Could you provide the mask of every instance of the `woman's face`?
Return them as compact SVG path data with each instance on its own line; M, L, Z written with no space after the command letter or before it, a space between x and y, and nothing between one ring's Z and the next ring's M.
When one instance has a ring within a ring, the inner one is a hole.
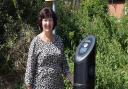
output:
M53 18L44 18L43 20L42 18L42 23L43 31L48 32L52 32L53 28L53 23L54 25L53 20Z

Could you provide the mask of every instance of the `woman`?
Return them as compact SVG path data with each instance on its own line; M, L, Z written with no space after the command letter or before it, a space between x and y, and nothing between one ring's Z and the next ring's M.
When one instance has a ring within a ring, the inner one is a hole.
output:
M55 35L53 34L53 30L55 27L57 23L57 19L55 13L48 7L44 7L40 12L38 18L38 24L41 31L41 33L36 36L32 41L29 48L27 64L25 76L25 83L27 87L27 89L64 89L63 75L65 77L72 82L73 77L72 79L70 72L69 71L69 67L64 55L63 43L61 38L57 35Z

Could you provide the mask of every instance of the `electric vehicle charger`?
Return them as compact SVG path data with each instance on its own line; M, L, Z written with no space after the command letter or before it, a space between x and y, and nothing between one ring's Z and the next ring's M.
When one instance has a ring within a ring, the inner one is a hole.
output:
M87 36L89 37L84 38L78 46L75 54L74 67L74 84L73 89L94 89L95 85L95 63L96 47L96 40L95 36L91 35Z

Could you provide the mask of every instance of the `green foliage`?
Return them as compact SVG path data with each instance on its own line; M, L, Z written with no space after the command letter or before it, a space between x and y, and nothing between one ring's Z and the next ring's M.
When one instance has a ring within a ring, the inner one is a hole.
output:
M92 35L96 36L97 43L96 50L97 48L96 55L96 82L95 89L126 89L128 88L127 83L127 77L128 77L127 73L128 55L127 57L128 51L127 53L128 47L128 30L127 32L128 24L127 18L125 15L122 19L117 19L113 17L109 17L107 11L107 2L104 2L100 0L83 0L80 6L77 10L70 7L70 5L65 4L61 5L59 1L58 4L57 13L59 17L59 25L57 31L64 39L65 43L65 48L66 46L65 52L70 64L74 65L73 64L71 60L75 59L74 58L74 55L80 39L82 39L88 35ZM70 67L73 72L73 69L70 65ZM60 0L62 4L63 2L62 1Z
M14 86L16 82L15 82L17 79L17 82L23 80L24 70L25 70L26 60L27 56L28 48L29 43L36 32L34 31L37 29L35 25L37 23L33 24L33 23L26 24L30 21L35 22L37 22L30 18L33 17L28 13L30 12L24 11L27 9L24 9L25 7L30 9L31 6L25 2L23 7L20 1L20 3L15 0L2 0L0 3L0 17L1 15L0 24L1 22L0 26L1 30L0 28L0 76L1 76L0 78L2 78L0 82L0 88L5 89L10 87L8 86ZM31 17L28 19L24 19L26 18L22 15L24 14L27 14L28 17L27 18L30 16ZM37 16L33 16L34 19ZM31 26L32 25L34 26Z

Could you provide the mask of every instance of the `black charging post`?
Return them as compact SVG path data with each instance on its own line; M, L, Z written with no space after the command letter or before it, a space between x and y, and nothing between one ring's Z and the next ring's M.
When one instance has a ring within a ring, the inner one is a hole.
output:
M74 63L74 84L73 89L94 89L95 85L95 63L96 47L96 40L95 36L91 35L87 36L89 37L84 38L78 46L76 51Z

